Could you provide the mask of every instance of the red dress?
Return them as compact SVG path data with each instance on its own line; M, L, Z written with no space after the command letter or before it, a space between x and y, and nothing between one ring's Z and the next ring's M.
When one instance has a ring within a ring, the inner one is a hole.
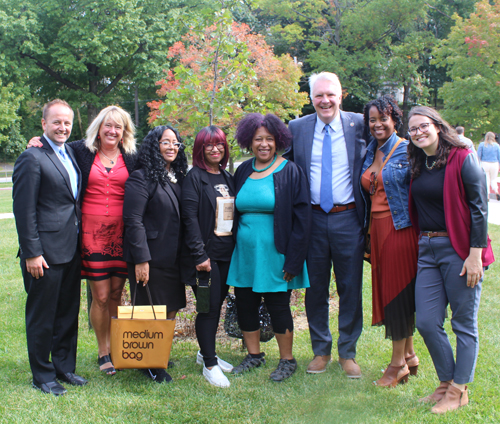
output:
M129 174L121 153L117 159L116 165L108 171L101 162L98 153L91 168L87 187L82 205L82 278L97 281L107 279L113 276L127 278L127 268L126 263L123 259L123 231L124 227L122 215L123 211L124 187Z
M377 188L375 194L371 195L372 207L371 242L372 290L372 325L386 325L386 337L395 341L404 339L413 335L415 328L415 280L417 272L418 246L418 240L413 227L396 230L394 226L392 217L383 184L382 170L377 174ZM362 186L369 193L369 179L371 172L367 170L362 176Z

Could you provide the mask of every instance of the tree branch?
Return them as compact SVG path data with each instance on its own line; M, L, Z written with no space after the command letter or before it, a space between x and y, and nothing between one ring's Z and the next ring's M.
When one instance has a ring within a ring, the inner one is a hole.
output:
M38 67L46 72L55 79L59 82L63 84L72 89L85 91L83 88L61 76L61 74L53 70L48 66L35 57L31 55L24 53L20 53L21 59L26 57L33 60Z
M432 9L436 10L437 12L450 19L453 20L453 18L448 15L435 7L430 5L431 4L425 3L425 5Z

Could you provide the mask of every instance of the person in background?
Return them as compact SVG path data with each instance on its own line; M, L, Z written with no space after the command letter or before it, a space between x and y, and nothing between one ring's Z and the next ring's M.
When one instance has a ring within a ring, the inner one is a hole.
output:
M277 151L285 149L291 142L291 134L285 125L276 115L252 113L245 116L238 124L236 138L241 148L252 150L254 158L246 161L239 166L235 174L236 202L237 211L234 228L237 229L236 244L229 271L228 284L234 286L239 323L248 352L242 363L233 369L233 374L240 374L265 363L264 353L260 349L260 332L259 307L263 296L279 346L280 360L276 370L269 375L273 381L280 382L290 377L297 370L297 362L293 355L293 320L290 307L291 290L309 287L309 283L305 261L309 244L311 221L311 209L307 180L303 172L298 166L278 155Z
M409 134L411 141L408 151L412 176L409 201L412 224L419 236L419 250L416 286L416 325L425 342L433 361L440 383L434 393L421 399L422 402L436 403L430 412L441 414L468 404L467 384L473 381L479 348L478 331L478 314L484 270L494 261L491 245L487 232L487 195L484 175L475 156L458 138L454 130L434 109L424 106L412 108L409 115ZM451 326L457 340L455 356L443 325L448 304L452 312Z
M209 126L202 129L196 136L193 148L193 167L185 179L182 195L182 216L185 227L185 243L187 247L189 260L182 270L184 283L191 285L196 297L197 293L196 276L211 278L209 312L197 314L195 328L200 349L197 354L196 362L203 365L203 375L210 384L219 387L229 387L230 383L223 372L231 372L233 368L231 364L218 357L216 353L216 335L220 317L221 308L228 291L227 280L231 256L234 248L234 241L232 233L232 224L234 209L234 202L229 216L224 217L228 228L220 228L216 224L217 218L216 213L222 209L225 199L234 199L235 191L233 177L225 170L230 154L225 135L222 130L214 126Z
M145 286L149 286L153 305L167 305L167 319L174 319L178 310L186 306L185 286L181 283L179 255L182 243L182 233L180 213L181 184L187 172L187 161L179 132L170 126L158 126L149 132L142 142L138 155L137 168L126 181L123 207L124 235L124 258L127 262L131 293L131 297L135 296L137 305L150 305ZM163 369L145 369L144 373L159 383L172 381L171 376Z
M465 128L462 126L458 126L457 125L456 130L459 140L467 146L467 148L471 149L475 154L476 152L473 142L472 141L472 140L464 136Z
M364 120L371 133L371 137L362 171L361 184L371 201L371 215L370 231L372 282L372 325L384 325L386 338L392 340L392 354L391 361L384 374L375 384L384 387L395 387L398 383L407 382L409 374L416 375L420 361L414 352L413 335L415 328L415 279L417 271L418 241L410 220L408 206L410 171L407 155L408 140L399 138L396 131L402 124L402 112L394 99L390 96L383 96L369 102L364 109Z
M478 148L477 154L481 165L486 174L487 186L487 190L492 190L496 196L497 200L500 200L500 196L498 188L497 179L500 166L500 146L495 141L495 134L492 132L487 132L482 143L481 142Z

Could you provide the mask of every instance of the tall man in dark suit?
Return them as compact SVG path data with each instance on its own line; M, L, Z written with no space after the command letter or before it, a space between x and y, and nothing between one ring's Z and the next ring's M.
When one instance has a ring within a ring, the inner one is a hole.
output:
M78 247L80 216L79 199L81 183L81 175L71 148L66 148L65 143L71 133L74 112L67 103L57 98L44 106L42 124L44 132L41 148L31 148L22 153L16 162L13 175L13 206L19 241L19 257L27 296L26 307L26 327L29 361L33 376L33 386L47 393L62 396L67 390L55 380L79 386L86 384L86 380L75 374L77 342L78 318L80 299L80 255Z
M311 97L316 113L291 121L289 127L293 135L293 145L285 155L304 169L310 183L313 214L313 225L307 263L311 287L307 289L305 302L314 356L307 369L308 373L323 373L331 360L332 338L329 327L329 288L333 263L339 301L339 333L338 346L339 362L349 378L361 378L361 370L355 360L357 342L362 330L362 277L364 242L365 203L360 186L360 174L365 154L366 146L363 119L362 115L338 110L342 99L342 88L337 76L331 73L323 72L310 77Z

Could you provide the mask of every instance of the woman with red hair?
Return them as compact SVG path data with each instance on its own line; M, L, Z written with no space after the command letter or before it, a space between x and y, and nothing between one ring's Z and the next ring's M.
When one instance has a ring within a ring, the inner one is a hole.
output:
M225 170L229 157L229 150L225 135L220 129L214 126L209 126L202 129L195 138L193 149L193 167L185 178L182 193L182 217L185 227L185 243L189 251L190 265L182 267L183 281L191 286L198 300L199 289L195 280L210 280L210 291L209 312L197 314L195 327L200 349L197 355L197 364L203 364L203 375L210 384L220 387L229 387L229 381L223 372L232 372L233 366L217 357L215 347L216 334L219 322L221 308L228 291L227 278L231 256L234 248L234 241L232 235L232 224L231 207L234 203L234 188L233 177ZM223 222L219 219L221 215L217 212L224 206Z

